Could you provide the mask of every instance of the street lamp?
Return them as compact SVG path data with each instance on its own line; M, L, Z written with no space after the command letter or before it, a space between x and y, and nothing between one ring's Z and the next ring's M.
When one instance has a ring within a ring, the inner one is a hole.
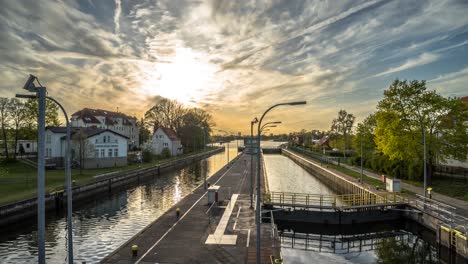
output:
M257 139L258 152L257 155L257 188L256 211L256 227L257 231L256 236L256 263L260 264L261 260L260 259L260 249L261 243L260 241L261 237L260 232L261 234L260 227L260 219L261 215L260 213L261 207L260 203L261 189L261 180L260 176L261 162L260 164L261 150L260 141L261 137L262 121L266 114L271 110L276 107L284 105L288 105L292 106L297 105L302 105L306 104L306 101L296 101L298 102L282 103L276 104L267 109L262 115L259 121L257 128L258 128Z
M258 120L256 116L251 122L251 129L250 144L250 149L251 153L250 154L251 158L250 180L250 209L254 208L253 207L253 154L254 156L253 149L254 149L253 146L253 125L258 122Z
M41 85L37 77L31 75L23 88L31 92L36 92L36 95L15 94L17 98L39 99L38 132L38 183L38 263L45 263L45 143L45 112L46 98L57 104L63 112L65 117L67 126L66 131L66 141L67 141L65 157L65 167L67 191L67 206L68 256L68 262L73 264L72 213L72 199L71 180L70 157L70 146L71 130L68 116L63 106L55 99L46 95L46 88ZM36 87L33 80L37 80L40 86Z

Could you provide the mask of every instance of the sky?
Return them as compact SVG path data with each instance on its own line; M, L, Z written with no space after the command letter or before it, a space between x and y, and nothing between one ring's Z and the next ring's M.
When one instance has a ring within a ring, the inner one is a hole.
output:
M265 122L281 120L282 124L270 132L277 133L314 129L327 130L341 108L353 113L359 121L374 111L385 90L394 79L427 80L427 87L445 96L468 96L468 0L432 0L418 1L396 0L305 1L295 0L273 1L259 1L111 0L74 0L58 1L0 0L0 97L12 97L19 92L30 74L36 75L52 97L60 101L70 114L85 107L120 111L140 118L161 97L175 99L190 107L200 107L212 113L217 128L233 132L250 133L250 120L260 116L270 106L277 103L306 100L306 106L286 106L275 109L267 115Z

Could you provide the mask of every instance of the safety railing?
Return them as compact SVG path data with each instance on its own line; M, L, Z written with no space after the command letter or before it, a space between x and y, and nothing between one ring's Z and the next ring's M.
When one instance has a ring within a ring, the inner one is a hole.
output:
M301 193L279 192L272 192L264 194L264 204L271 204L283 207L292 207L315 208L333 209L355 207L362 207L374 205L387 205L407 203L408 199L399 194L393 193L373 193L351 194L336 195L332 194L313 194Z

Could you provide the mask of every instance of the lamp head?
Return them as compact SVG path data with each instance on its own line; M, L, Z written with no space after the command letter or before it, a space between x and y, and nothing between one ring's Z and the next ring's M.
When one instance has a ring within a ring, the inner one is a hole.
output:
M35 95L30 95L20 94L16 94L15 97L18 98L22 98L33 99L38 97Z
M299 101L295 102L287 103L289 105L303 105L307 103L306 101Z
M255 123L259 122L258 121L258 118L256 117L250 122Z
M23 87L23 89L27 90L31 92L36 92L36 86L34 85L34 81L37 77L33 75L30 74L30 75L27 81Z

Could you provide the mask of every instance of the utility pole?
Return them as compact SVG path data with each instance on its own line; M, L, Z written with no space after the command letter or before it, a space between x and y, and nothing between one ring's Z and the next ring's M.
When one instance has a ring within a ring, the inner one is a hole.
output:
M38 203L37 209L38 219L37 217L38 225L38 264L45 264L45 125L46 91L46 87L37 87L37 91L38 103L39 106L38 111L38 154L37 173Z

